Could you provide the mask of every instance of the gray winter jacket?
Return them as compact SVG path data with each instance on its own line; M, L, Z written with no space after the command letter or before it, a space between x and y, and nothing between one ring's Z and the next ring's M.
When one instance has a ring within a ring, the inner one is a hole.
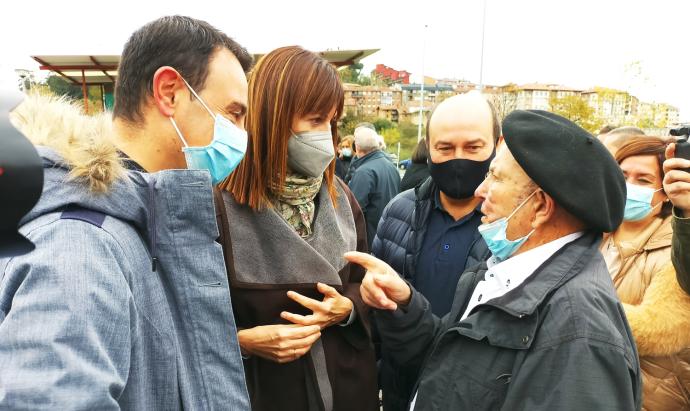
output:
M348 183L350 189L355 196L364 214L367 225L367 234L368 246L371 247L380 218L386 205L399 193L400 177L396 168L384 152L377 150L352 161L350 171L351 178Z
M417 393L415 410L503 410L507 411L530 410L589 410L639 410L641 406L641 386L638 356L631 332L598 247L601 235L589 233L566 246L549 259L523 284L503 296L476 307L466 319L459 321L477 283L485 277L486 263L475 272L467 272L460 278L452 311L442 319L435 318L423 296L414 290L410 303L394 312L375 312L385 349L392 355L394 361L420 370L413 394Z
M48 144L54 148L38 147L45 166L45 186L40 202L21 224L21 230L37 247L28 255L0 260L0 409L63 410L209 410L218 409L246 410L250 409L221 246L214 241L218 236L210 179L206 171L179 170L147 174L123 171L115 149L99 136L91 118L81 118L62 102L40 99L23 108L24 133L38 144Z

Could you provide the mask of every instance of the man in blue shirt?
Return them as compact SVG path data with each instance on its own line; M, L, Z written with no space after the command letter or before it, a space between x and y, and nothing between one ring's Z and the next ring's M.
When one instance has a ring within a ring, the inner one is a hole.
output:
M469 93L448 98L436 107L428 121L426 140L429 151L429 168L431 177L416 188L401 193L391 201L383 212L372 247L372 254L390 265L428 299L434 315L441 317L450 311L458 280L465 269L483 262L491 255L476 229L481 223L481 199L474 197L474 192L486 175L495 153L495 145L500 135L500 124L493 106L479 94ZM381 349L381 381L385 411L405 409L415 376L388 362L384 345Z
M416 289L432 302L432 312L441 317L450 311L457 283L465 267L472 247L477 241L478 256L485 257L484 245L480 238L477 228L481 223L482 215L478 207L456 220L453 216L446 211L441 201L441 192L436 189L431 202L431 208L426 224L426 234L416 264L418 274L414 279Z

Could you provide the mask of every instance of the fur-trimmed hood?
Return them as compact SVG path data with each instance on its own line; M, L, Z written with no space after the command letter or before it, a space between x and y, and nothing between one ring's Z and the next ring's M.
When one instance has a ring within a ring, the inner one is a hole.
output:
M643 410L667 411L686 410L690 409L687 393L690 386L690 314L690 297L679 286L673 265L669 262L654 275L651 282L645 291L643 299L639 305L623 304L627 318L638 348L643 379Z
M676 275L673 265L669 262L665 267L655 274L649 286L646 290L641 304L637 305L623 304L629 323L637 344L640 356L666 356L676 354L690 347L690 297L680 287L676 279Z
M38 203L20 222L20 226L43 215L64 210L69 205L98 212L129 223L137 228L139 233L147 237L153 259L157 253L157 239L168 235L170 230L157 210L170 199L195 198L199 196L199 189L205 197L211 192L210 174L204 170L166 170L155 173L143 173L125 169L113 141L111 120L104 115L91 117L83 115L79 107L61 98L37 95L30 95L11 114L12 122L36 147L44 165L44 185L42 195ZM209 224L216 230L215 221L198 221L191 219L196 225ZM178 205L173 201L168 207L173 210Z
M47 399L56 408L110 409L118 405L125 409L225 409L230 404L240 409L250 409L221 245L216 242L218 232L210 175L206 170L167 170L148 174L124 169L110 140L108 119L83 117L75 107L58 99L31 96L13 114L14 121L36 145L44 165L44 193L35 207L20 223L20 232L36 245L35 251L10 261L0 261L1 293L3 340L10 343L0 348L0 363L10 366L13 377L10 385L4 379L0 408L13 409ZM38 372L46 378L34 391L25 389ZM94 216L93 212L106 215L98 224L75 216ZM30 322L35 326L24 333L13 332ZM71 218L64 211L77 211ZM71 367L63 366L69 359Z
M69 205L76 205L129 221L146 233L149 210L149 185L156 180L154 175L125 171L112 138L112 122L107 115L89 116L83 114L79 106L61 97L34 94L28 96L10 115L11 121L36 147L44 165L44 185L41 199L31 212L25 216L20 225L41 215L63 209Z
M85 181L91 191L101 193L108 191L115 180L124 176L124 170L116 148L112 141L112 122L110 116L103 114L95 116L83 115L81 107L62 97L32 93L10 115L11 122L35 145L48 148L61 158L60 165L69 169L70 179Z

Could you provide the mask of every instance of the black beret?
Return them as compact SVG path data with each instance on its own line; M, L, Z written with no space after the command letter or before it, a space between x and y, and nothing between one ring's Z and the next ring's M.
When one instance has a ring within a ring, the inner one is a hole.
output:
M619 166L604 145L585 130L573 122L561 116L543 110L516 110L509 114L503 122L503 134L506 145L518 163L530 178L562 207L579 219L591 229L603 232L614 232L622 222L626 200L626 190L625 179Z

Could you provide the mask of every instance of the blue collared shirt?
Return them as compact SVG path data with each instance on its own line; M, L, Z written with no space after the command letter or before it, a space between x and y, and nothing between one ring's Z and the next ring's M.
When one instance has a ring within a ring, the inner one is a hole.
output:
M413 285L430 302L433 314L441 317L450 311L457 283L464 270L468 255L473 244L480 236L477 229L480 224L482 215L478 207L470 213L456 221L442 206L438 189L436 188L433 199L433 206L427 224L427 230L416 266L416 277Z

